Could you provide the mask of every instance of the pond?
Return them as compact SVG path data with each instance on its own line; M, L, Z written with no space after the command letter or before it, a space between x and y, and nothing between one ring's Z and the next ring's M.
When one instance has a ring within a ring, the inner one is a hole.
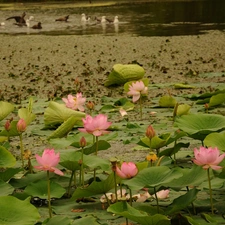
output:
M225 30L225 1L215 0L206 1L198 0L196 1L184 1L146 2L130 1L117 3L108 1L100 2L96 1L88 2L82 4L74 3L34 3L0 4L0 22L4 22L5 26L0 26L0 34L8 34L12 35L19 34L33 34L56 35L122 35L127 34L131 36L159 36L196 35L201 34L208 30ZM17 15L21 15L26 10L27 18L34 15L34 21L31 21L31 26L41 21L42 25L42 30L36 30L29 28L16 26L14 20L6 20L6 18ZM119 24L107 23L104 24L97 22L95 18L100 18L105 15L108 19L113 19L117 15L119 19ZM84 13L90 17L90 22L83 24L81 22L81 14ZM56 22L55 19L69 15L68 22Z

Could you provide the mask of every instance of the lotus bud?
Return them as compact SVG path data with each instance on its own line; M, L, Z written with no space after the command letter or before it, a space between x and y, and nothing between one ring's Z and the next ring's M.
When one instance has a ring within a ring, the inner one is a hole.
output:
M86 105L89 110L93 110L95 105L94 104L93 102L89 101L88 102Z
M83 137L81 138L79 143L81 148L84 148L87 144L86 139Z
M4 126L6 131L9 131L11 127L11 125L10 120L7 120Z
M151 139L156 135L155 131L151 125L149 125L146 131L146 136L150 139Z
M21 118L18 122L17 124L17 128L18 132L22 133L23 132L25 131L27 126L25 120Z

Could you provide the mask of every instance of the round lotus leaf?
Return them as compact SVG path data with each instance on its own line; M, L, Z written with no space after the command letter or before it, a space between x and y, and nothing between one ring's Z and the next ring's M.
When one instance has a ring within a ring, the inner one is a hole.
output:
M106 82L105 81L105 86L116 85L120 85L124 84L129 81L139 80L142 79L145 73L145 70L140 66L136 64L130 64L126 65L120 64L115 64L112 71L109 75Z

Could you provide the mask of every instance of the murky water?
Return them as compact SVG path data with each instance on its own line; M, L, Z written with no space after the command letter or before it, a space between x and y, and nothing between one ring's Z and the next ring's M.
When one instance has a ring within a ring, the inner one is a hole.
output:
M225 30L225 1L221 0L200 1L184 2L165 2L131 3L106 6L94 6L96 1L89 5L91 7L77 7L77 5L69 4L65 7L65 3L61 4L57 3L57 7L53 7L44 3L44 7L40 4L39 6L31 4L27 5L24 4L22 9L18 8L11 10L4 10L0 7L0 22L4 22L6 26L0 26L0 34L9 34L13 35L17 34L34 34L57 35L121 35L128 34L132 36L161 36L184 35L194 35L203 33L208 30ZM30 28L16 26L14 20L5 20L8 16L21 15L23 11L26 11L28 17L32 15L35 19L35 21L31 21L31 25L33 25L40 21L43 28L40 30L34 30ZM119 24L108 23L102 24L96 21L94 17L101 18L103 15L112 20L116 14L119 18ZM83 12L92 19L87 23L81 23L81 15ZM54 20L65 15L70 15L68 22L57 22Z

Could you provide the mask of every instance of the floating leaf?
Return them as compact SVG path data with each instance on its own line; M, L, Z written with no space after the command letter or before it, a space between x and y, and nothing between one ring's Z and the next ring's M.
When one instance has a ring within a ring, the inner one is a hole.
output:
M160 166L156 167L151 167L144 169L138 173L135 177L129 180L125 180L124 183L125 184L129 186L129 188L133 189L134 190L139 190L145 187L150 187L150 188L158 186L162 186L162 185L167 183L182 176L182 174L181 172L177 170L171 169L169 167L163 166Z
M109 75L104 85L107 87L111 85L120 85L125 83L129 81L132 81L142 79L145 73L145 70L140 66L136 64L131 64L125 65L119 64L115 64L112 71Z
M169 219L164 215L158 214L156 214L152 216L147 213L143 211L140 211L134 208L127 203L128 202L122 201L124 202L118 202L108 207L107 211L124 217L136 222L138 222L138 224L145 225L169 225L171 224Z
M1 180L0 181L0 196L4 196L9 195L13 193L14 189L11 185Z
M174 88L177 89L193 89L197 87L194 86L180 83L176 83L175 85L174 83Z
M220 115L212 114L191 114L187 115L184 115L180 117L176 117L175 121L174 126L180 128L178 129L182 130L196 139L203 140L209 134L213 132L220 131L225 129L225 117Z
M208 147L216 147L220 150L225 151L225 132L220 132L222 133L214 132L216 133L212 133L206 136L206 138L204 140L204 145Z
M25 193L32 196L41 198L42 199L47 199L48 197L48 188L47 181L41 180L34 183L29 184L25 189ZM66 191L64 188L63 188L58 184L54 182L51 182L50 187L51 198L61 198Z
M85 117L85 113L77 111L71 109L66 107L64 104L60 104L56 102L51 101L49 104L49 105L44 114L44 122L46 126L53 126L58 125L62 123L72 116L76 117L77 119L81 121L82 118Z
M14 156L5 148L2 146L0 146L0 168L3 168L12 167L16 164L16 160Z
M73 116L70 117L55 130L48 138L48 139L59 138L65 137L73 128L79 119L77 117Z
M176 99L169 95L164 95L166 96L162 96L159 100L159 106L161 107L170 108L175 106L177 102Z
M169 215L180 212L180 211L184 209L192 203L196 198L196 196L199 191L200 190L195 189L192 189L185 194L175 199L174 200L172 204L166 209L166 214Z
M36 117L37 116L30 111L28 110L30 109L24 108L20 108L18 111L18 115L19 117L24 119L26 121L26 125L29 125Z
M2 120L10 114L14 109L14 105L13 105L10 103L2 101L0 101L0 121Z
M27 225L36 224L36 223L40 217L37 208L33 206L30 202L30 198L25 199L27 200L22 201L12 196L3 196L1 197L0 198L0 224L9 225L16 225L14 224L21 225Z
M209 103L209 107L213 107L221 104L225 102L225 93L220 93L222 94L218 94L211 97Z
M77 188L74 193L72 197L72 199L75 199L84 197L88 197L93 195L102 194L106 193L113 188L114 188L115 184L114 179L114 174L112 173L104 180L99 182L95 181L94 181L86 188Z

